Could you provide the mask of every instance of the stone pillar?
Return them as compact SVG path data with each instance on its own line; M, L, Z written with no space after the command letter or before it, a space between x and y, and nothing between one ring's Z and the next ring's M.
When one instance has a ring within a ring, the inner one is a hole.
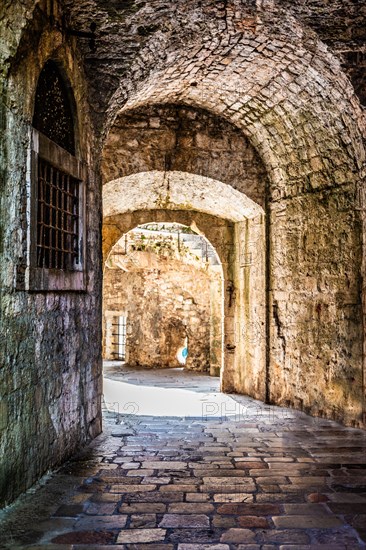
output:
M210 287L210 370L210 376L219 376L223 361L223 287L222 268L218 267L217 271L211 266L212 277Z
M265 285L265 230L264 215L260 214L254 218L236 224L235 230L236 253L235 258L235 284L237 291L235 317L235 332L237 349L235 371L235 390L239 393L244 393L261 400L265 399L266 332L265 325L266 292Z
M260 213L257 217L235 224L232 235L232 245L228 247L227 255L225 259L227 263L223 262L225 281L224 286L225 338L224 347L225 353L222 380L222 391L227 393L234 392L247 394L258 399L265 400L266 336L265 326L266 300L265 277L265 230L264 215Z
M224 319L224 360L221 375L221 390L226 393L232 393L235 389L234 381L235 377L235 355L236 351L235 324L235 302L236 298L235 279L235 268L234 263L235 259L234 230L234 225L224 231L221 237L221 258L223 269L224 284L223 285Z

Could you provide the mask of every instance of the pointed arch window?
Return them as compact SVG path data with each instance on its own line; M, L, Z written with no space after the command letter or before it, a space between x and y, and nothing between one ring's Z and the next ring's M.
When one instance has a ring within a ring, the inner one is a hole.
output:
M44 66L39 77L36 90L31 134L30 169L30 233L28 289L49 291L64 290L84 290L85 197L86 166L78 157L78 147L75 131L75 111L72 91L56 63L50 59Z
M72 91L68 89L57 65L54 61L48 60L44 66L39 76L37 86L35 98L34 112L32 125L37 130L71 154L75 156L75 142L74 119L72 105Z

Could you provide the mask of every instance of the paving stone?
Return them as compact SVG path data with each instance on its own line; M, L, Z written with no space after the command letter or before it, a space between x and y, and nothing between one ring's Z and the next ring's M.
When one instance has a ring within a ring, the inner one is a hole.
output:
M258 483L257 481L258 490L264 493L277 493L281 491L281 490L280 486L271 484L267 482L268 483ZM283 486L282 489L283 491Z
M308 495L307 496L307 500L310 502L316 503L321 502L326 502L330 499L329 498L327 495L319 493L312 493Z
M227 493L222 493L214 494L214 502L223 503L229 503L231 502L236 503L253 502L254 497L253 494L248 493L248 494L240 492L238 493L233 493L235 494Z
M169 477L146 477L140 482L143 484L155 484L157 485L162 484L167 484L171 482L171 478Z
M127 544L122 547L126 549L127 550L173 550L173 545L165 543L134 543L132 544Z
M209 500L210 498L211 497L207 494L197 493L187 493L185 498L187 502L205 502Z
M280 463L284 463L282 462L289 463L293 463L294 461L295 460L291 457L267 457L269 458L264 458L264 462L271 463L275 463L273 464Z
M88 516L80 518L76 521L75 525L75 529L79 530L83 530L102 529L102 528L109 529L120 529L125 527L127 519L127 515L112 515L110 516Z
M55 517L76 517L81 514L83 513L85 506L81 504L72 504L68 505L64 505L60 506L54 514Z
M211 550L229 550L229 546L225 544L210 544L209 546L205 544L189 544L182 543L184 544L178 544L178 550L205 550L208 548Z
M281 530L273 529L267 530L257 530L257 540L266 543L278 543L301 544L308 544L310 541L310 536L304 530L296 529L279 529Z
M324 529L337 527L342 525L342 521L335 516L322 514L318 516L306 515L295 515L272 517L273 523L274 521L276 527L281 528L304 528L302 529L320 528Z
M212 527L217 528L225 528L225 529L233 527L237 527L237 518L232 516L228 516L214 515L212 519Z
M291 514L300 515L315 515L313 516L321 515L325 515L323 514L329 515L329 510L326 505L318 504L310 504L306 503L302 504L295 504L284 504L283 508L285 513L291 515Z
M303 477L293 477L289 472L288 477L291 483L295 484L295 483L299 485L299 484L307 486L323 486L327 483L327 478L322 476L316 477L318 476L306 476L302 478ZM281 484L281 481L278 482Z
M287 493L257 493L255 497L257 503L285 503L283 502L292 503L304 503L304 497L303 493L296 494L294 493L289 494Z
M143 478L141 477L126 477L126 472L119 470L114 471L110 472L105 475L101 475L99 479L106 482L110 485L111 484L130 485L137 484L141 482Z
M320 487L315 485L311 486L304 484L291 483L287 485L280 485L280 491L291 493L292 492L296 493L300 493L300 492L304 493L304 491L314 493L318 488L320 494L324 494L327 490L328 492L330 488L329 486L324 486ZM327 500L322 499L322 497L316 497L314 502L323 502ZM309 502L313 502L310 499ZM318 499L320 498L323 500Z
M72 545L77 544L83 544L87 545L92 544L104 544L108 545L114 542L116 538L116 534L110 531L103 531L105 530L96 531L90 530L92 531L75 531L59 535L53 538L51 542L57 544L63 543Z
M143 469L141 468L137 470L131 470L127 471L126 475L128 476L135 477L142 477L153 476L154 474L154 470L152 469Z
M154 514L133 514L130 519L130 522L129 527L132 528L142 528L140 527L149 528L155 528L156 526L156 515Z
M363 514L349 515L345 515L345 519L347 522L349 524L356 528L358 531L358 529L362 530L366 529L366 506L365 508L365 513Z
M349 515L360 514L365 514L365 503L359 503L355 502L351 503L329 502L328 501L327 506L333 513L338 514L345 514Z
M156 489L156 485L142 484L136 484L138 485L131 484L127 484L120 483L116 484L112 484L110 487L110 492L113 493L130 493L134 492L139 493L153 491Z
M220 531L209 529L193 529L185 528L181 529L177 528L178 529L173 529L167 537L168 541L176 544L181 543L204 544L206 545L220 542Z
M254 503L250 504L242 503L232 503L228 504L223 504L217 508L217 513L221 514L238 515L249 515L270 516L277 515L281 512L281 508L275 504L258 504Z
M339 503L364 503L366 506L366 497L361 494L353 493L347 493L341 492L343 493L328 493L325 495L329 501Z
M258 462L239 462L235 461L235 468L249 470L254 469L257 471L260 469L268 469L268 467L266 464Z
M71 546L72 550L122 550L126 550L126 547L123 545L117 545L113 544L109 545L102 545L96 544L98 545L88 544L77 544ZM53 547L49 549L51 550L58 550L52 546ZM43 549L44 550L44 547L42 547Z
M90 501L92 503L112 503L116 505L118 505L117 504L121 498L119 494L115 494L109 493L105 492L107 493L98 493L91 495L89 495Z
M145 503L123 503L119 508L119 512L123 514L129 514L150 513L164 513L166 510L166 504L160 502L156 502L152 503L147 502Z
M232 550L272 550L280 548L301 550L302 546L330 550L362 548L360 540L366 537L365 520L364 460L351 451L346 462L340 462L337 452L321 455L334 430L315 430L313 426L325 421L312 420L308 431L299 429L297 420L293 423L252 425L244 437L235 421L213 422L212 427L201 421L148 418L136 427L137 439L131 437L131 445L118 444L105 450L100 445L97 457L90 461L90 470L84 460L82 464L83 477L76 478L69 495L58 500L58 492L46 498L52 503L51 512L45 512L28 528L26 544L17 544L20 550L33 542L42 548L61 546L60 550L83 548L118 548L122 550L172 550L186 546L199 549L221 547ZM332 445L335 450L347 429L334 425L339 434ZM318 458L306 457L308 448L314 448ZM157 468L135 468L140 464L158 464ZM18 521L29 523L27 511ZM133 464L131 471L119 466ZM219 437L222 443L216 446L214 437ZM36 542L44 534L43 545ZM0 548L4 539L0 533ZM204 431L210 431L207 439ZM288 483L288 475L294 483Z
M147 543L160 541L165 540L166 530L157 528L155 529L130 529L122 531L118 534L117 543L127 544L132 543Z
M98 483L98 481L95 481L91 483L85 483L77 489L82 493L92 493L94 494L99 492L100 493L104 492L107 488L107 484L105 483Z
M291 482L286 479L286 477L281 477L277 475L275 475L272 477L265 477L257 476L253 474L254 479L255 477L255 482L259 485L265 485L269 486L272 488L274 493L279 487L279 483L282 487L282 485L290 483ZM277 482L274 485L273 481Z
M82 503L92 498L90 494L91 493L84 493L86 494L80 493L77 494L70 497L70 502L77 504Z
M23 550L27 549L40 550L73 550L76 546L69 544L43 544L39 545L35 544L36 545L14 545L12 546L12 550ZM108 550L115 548L115 546L108 546ZM98 544L98 548L106 548L103 546L99 546ZM84 545L81 547L86 548Z
M206 515L200 514L195 515L171 514L165 514L162 520L159 525L159 527L172 528L202 528L209 527L210 524L209 519Z
M233 480L238 479L243 479L247 478L248 480L251 479L249 475L244 476L242 471L235 468L231 470L227 469L222 469L218 468L217 470L206 469L202 474L202 470L194 470L193 472L194 476L198 477L202 479L205 477L207 478L209 477L217 479L228 478ZM211 469L211 464L210 467Z
M176 462L162 461L156 462L158 461L150 462L147 461L142 464L143 468L157 470L185 470L187 467L187 463L183 462Z
M231 528L221 535L221 542L233 543L234 544L245 542L255 542L255 533L248 529L235 528Z
M112 515L114 512L116 508L117 504L115 503L95 503L91 502L86 511L87 515Z
M173 484L169 485L162 485L159 490L162 493L168 493L172 492L181 491L189 493L191 493L198 490L198 486L194 484Z
M239 516L237 519L237 523L238 527L247 528L269 528L270 526L268 521L265 517L255 516Z
M125 502L161 502L165 503L176 502L182 502L184 498L184 492L171 492L151 491L153 492L135 493L126 493L122 496Z
M319 544L327 544L331 548L336 544L342 543L346 545L348 550L348 548L356 548L358 549L360 545L358 537L354 530L353 530L348 527L342 527L337 529L325 530L321 529L317 530L312 530L313 541Z
M229 478L225 477L219 478L203 478L204 484L200 488L200 492L209 492L222 493L226 492L233 493L239 493L237 492L246 493L255 492L256 488L255 484L252 479L248 478L242 479L244 478Z
M134 435L134 434L133 430L126 429L122 428L116 428L111 432L111 436L114 437L122 437L130 435Z
M51 518L47 520L41 521L34 525L35 532L47 533L51 533L60 534L64 532L71 531L73 530L78 519L77 517L72 518L68 518L64 517L60 518L51 517Z
M329 546L327 545L312 544L308 545L299 545L285 544L287 545L283 545L279 546L280 550L330 550ZM342 545L334 544L336 545L332 546L331 550L350 550L346 547L348 546Z
M209 503L173 503L168 505L168 513L176 514L177 513L203 514L209 514L214 511L214 506Z

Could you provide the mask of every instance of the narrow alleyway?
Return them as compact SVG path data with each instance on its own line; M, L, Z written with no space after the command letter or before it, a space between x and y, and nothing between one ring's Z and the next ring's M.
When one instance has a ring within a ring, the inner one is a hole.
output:
M0 549L38 548L59 550L74 549L160 549L197 550L209 548L216 550L328 549L333 550L366 548L366 432L343 427L335 422L313 418L293 410L267 406L244 396L227 396L218 392L218 379L177 369L142 371L118 367L113 363L106 366L104 432L91 445L11 506L0 513Z

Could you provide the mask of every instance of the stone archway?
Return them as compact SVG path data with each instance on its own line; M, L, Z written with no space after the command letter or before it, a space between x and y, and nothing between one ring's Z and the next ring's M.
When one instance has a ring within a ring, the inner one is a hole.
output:
M103 252L105 259L112 247L124 233L142 223L172 221L190 226L194 225L209 240L216 250L222 263L224 283L224 365L221 375L221 389L226 392L246 393L264 401L266 394L266 347L265 236L265 216L262 208L240 192L221 182L195 175L177 172L155 172L136 174L107 183L104 188Z
M323 10L318 3L262 1L231 5L209 1L172 3L173 12L142 2L137 11L127 9L128 32L115 33L116 17L108 12L108 2L86 2L34 2L27 0L21 3L11 2L0 22L3 33L1 88L2 157L7 168L2 179L1 251L2 323L6 353L4 358L6 435L3 439L4 475L0 481L2 501L13 497L101 429L100 416L101 372L99 353L101 268L99 223L101 216L100 159L106 136L120 139L115 127L121 115L167 103L206 111L227 122L247 139L264 164L269 181L266 207L268 276L268 369L272 402L292 406L350 424L365 426L365 335L366 289L363 274L365 259L365 148L365 117L350 80L347 48L355 54L356 42L350 43L360 21L358 10L336 15L335 21L354 21L342 49L323 24ZM27 270L27 243L29 236L25 180L29 129L37 76L49 57L63 62L74 90L80 118L83 159L88 167L87 201L88 205L86 256L87 287L84 294L32 294L19 289L17 281ZM86 42L63 32L66 19L77 29L88 29L91 17L103 23L105 33L99 51L91 53ZM237 232L243 251L244 274L251 242L245 240L245 229ZM144 169L172 170L169 156L164 158L165 166ZM150 132L157 121L140 121ZM79 399L68 400L74 389L79 387ZM44 449L39 461L29 458L40 449ZM217 162L213 176L222 182ZM29 412L35 408L41 412L36 418ZM151 19L156 20L157 29L150 29ZM113 56L108 33L113 37ZM17 480L8 488L9 478Z
M195 224L189 227L181 223L149 222L149 212L140 211L144 222L118 238L118 231L110 236L117 236L118 242L113 245L104 264L103 303L103 359L112 360L117 357L129 366L141 366L145 368L168 368L184 366L186 370L193 370L197 372L209 372L211 376L219 376L223 365L223 269L216 250ZM124 334L125 350L122 358L118 347L120 318L125 326ZM107 225L104 230L105 236L111 231L111 227ZM181 354L184 348L189 350L188 357ZM156 212L151 212L152 218Z

